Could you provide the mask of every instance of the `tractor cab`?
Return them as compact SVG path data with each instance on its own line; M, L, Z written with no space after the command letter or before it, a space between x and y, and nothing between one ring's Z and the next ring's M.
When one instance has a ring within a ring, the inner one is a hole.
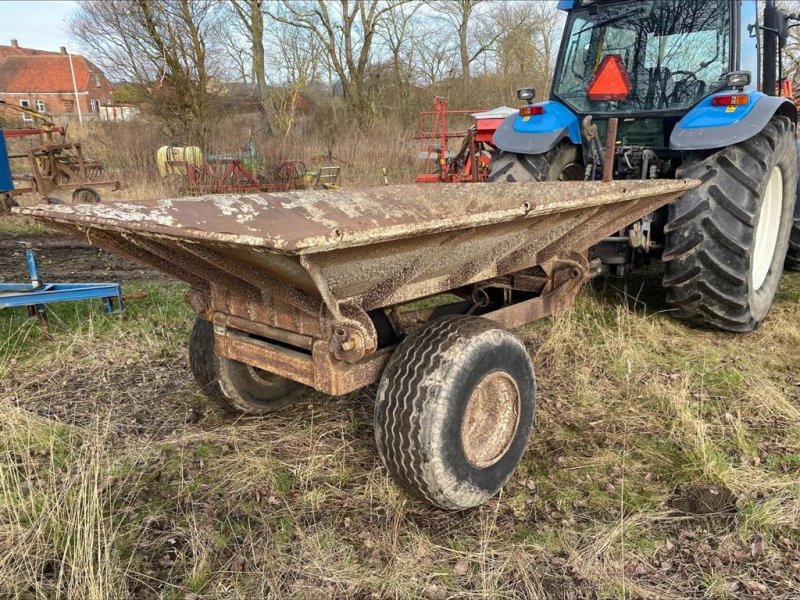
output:
M687 112L709 95L729 88L728 75L745 69L752 74L746 88L755 90L758 68L756 37L757 15L755 2L732 2L728 0L648 0L632 2L562 2L561 7L569 10L554 78L551 99L562 103L579 117L593 115L604 136L605 117L622 117L618 138L623 145L646 146L658 151L667 149L673 128Z
M756 14L754 2L747 2L740 20L741 3L728 0L648 0L650 1L594 3L569 11L554 81L552 97L561 101L579 114L610 115L681 115L711 93L726 89L728 73L745 69L752 73L750 88L754 90L757 79ZM733 28L735 22L742 22L742 28Z

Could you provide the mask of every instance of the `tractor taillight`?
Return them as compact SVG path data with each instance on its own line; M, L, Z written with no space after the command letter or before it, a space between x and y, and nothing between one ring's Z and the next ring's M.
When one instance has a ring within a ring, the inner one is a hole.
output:
M712 97L712 106L721 107L736 106L747 105L749 102L749 96L745 94L736 94L730 95L720 95Z
M545 109L541 106L537 106L529 105L520 108L519 113L522 117L529 117L543 114Z

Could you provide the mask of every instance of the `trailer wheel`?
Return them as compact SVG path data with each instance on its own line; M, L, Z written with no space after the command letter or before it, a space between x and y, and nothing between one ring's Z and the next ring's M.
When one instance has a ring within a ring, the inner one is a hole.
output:
M677 317L699 325L710 326L729 331L745 332L755 329L768 313L777 290L789 241L795 198L797 167L793 125L788 118L774 117L763 130L747 141L727 147L707 157L693 159L682 170L681 176L700 179L703 183L670 205L668 221L665 227L664 276L668 304L675 308Z
M448 316L427 323L411 334L397 347L384 372L378 389L375 411L375 436L381 459L397 483L407 492L443 508L458 510L476 506L496 494L507 481L524 453L534 418L535 381L532 363L524 346L515 336L488 320L469 316Z
M584 168L578 158L577 146L565 140L544 154L529 155L500 152L493 159L489 166L490 172L487 181L494 182L568 181L578 181L584 179Z
M10 213L11 209L19 206L19 205L10 193L0 194L0 215Z
M92 204L101 202L100 194L94 188L76 188L72 194L72 200L73 204Z
M190 337L189 350L190 366L195 379L204 394L215 401L225 409L250 415L265 415L287 407L300 395L308 389L303 385L234 360L219 356L215 353L213 326L210 321L197 317Z

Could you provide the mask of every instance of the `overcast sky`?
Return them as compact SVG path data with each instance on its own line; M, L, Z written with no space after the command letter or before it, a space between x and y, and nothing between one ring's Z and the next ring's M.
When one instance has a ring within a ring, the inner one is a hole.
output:
M71 0L0 0L0 45L9 45L11 39L17 39L22 47L58 51L60 46L66 46L72 50L67 25L67 21L74 8L75 2Z

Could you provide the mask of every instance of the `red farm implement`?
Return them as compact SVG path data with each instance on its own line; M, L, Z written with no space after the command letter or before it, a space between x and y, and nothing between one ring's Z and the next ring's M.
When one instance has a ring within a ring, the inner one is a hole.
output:
M158 158L163 175L171 175L180 179L181 190L191 194L241 193L250 192L273 192L286 191L303 187L305 182L306 168L302 162L294 160L286 160L274 165L267 165L252 149L248 152L232 154L203 156L199 148L195 147L167 146L159 149Z
M506 116L512 112L517 112L512 109L500 108L489 111L481 110L447 110L447 98L435 97L433 101L434 110L420 112L417 133L414 138L418 141L418 157L423 160L435 160L437 167L436 172L417 174L416 183L457 183L485 181L488 175L488 166L492 156L496 149L492 141L494 133ZM461 140L457 151L449 150L449 144Z

